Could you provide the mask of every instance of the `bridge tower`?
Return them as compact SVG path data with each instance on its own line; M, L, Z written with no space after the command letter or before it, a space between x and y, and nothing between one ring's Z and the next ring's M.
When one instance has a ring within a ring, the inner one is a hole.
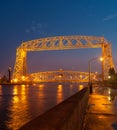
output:
M102 46L102 55L103 59L102 64L102 79L104 80L108 78L108 73L110 68L114 68L115 70L115 68L112 56L112 51L111 44L105 43L103 43Z
M14 78L18 78L18 79L22 77L22 76L26 76L27 74L27 61L26 63L27 59L26 61L27 57L27 53L23 48L19 47L17 48L16 57L16 63L15 63L13 76Z

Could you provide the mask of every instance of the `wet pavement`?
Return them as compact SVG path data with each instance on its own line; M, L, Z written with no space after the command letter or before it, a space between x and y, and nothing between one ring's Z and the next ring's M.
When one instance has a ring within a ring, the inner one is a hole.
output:
M93 87L93 93L89 95L89 102L88 109L86 114L85 125L85 130L117 130L117 96L112 97L111 94L112 90L108 88L97 87Z

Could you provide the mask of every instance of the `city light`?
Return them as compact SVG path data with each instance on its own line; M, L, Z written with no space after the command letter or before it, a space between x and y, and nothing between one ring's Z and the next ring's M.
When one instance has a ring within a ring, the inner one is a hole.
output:
M109 74L108 79L111 79L111 76Z

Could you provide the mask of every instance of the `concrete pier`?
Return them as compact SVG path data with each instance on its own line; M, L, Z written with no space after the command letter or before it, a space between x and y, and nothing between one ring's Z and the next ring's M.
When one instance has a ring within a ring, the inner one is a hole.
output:
M92 92L94 93L90 94L89 99L89 106L87 111L85 123L85 128L83 129L88 130L117 130L117 106L115 105L115 101L110 100L109 96L111 95L107 94L106 95L101 93L96 92ZM99 89L100 89L100 87L96 88ZM95 89L94 87L93 89Z

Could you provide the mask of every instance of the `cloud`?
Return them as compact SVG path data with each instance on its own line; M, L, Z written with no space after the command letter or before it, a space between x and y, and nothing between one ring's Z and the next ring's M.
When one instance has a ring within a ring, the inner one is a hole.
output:
M117 17L117 13L115 14L109 15L104 18L103 21L108 21L116 18Z
M47 30L47 24L34 21L32 21L31 25L26 29L25 30L26 33L37 33L41 35L44 35L45 33L46 28Z

